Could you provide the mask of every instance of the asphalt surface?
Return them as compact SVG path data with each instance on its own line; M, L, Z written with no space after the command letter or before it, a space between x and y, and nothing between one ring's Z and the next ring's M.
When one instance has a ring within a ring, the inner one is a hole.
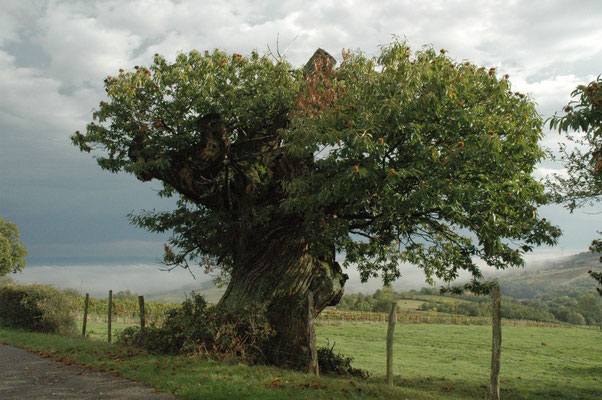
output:
M18 399L22 400L71 399L85 400L94 399L122 399L135 400L140 399L175 400L176 398L163 392L156 392L153 388L145 386L125 378L112 376L106 373L91 371L76 364L68 365L50 358L45 358L22 349L0 343L0 399L5 400Z

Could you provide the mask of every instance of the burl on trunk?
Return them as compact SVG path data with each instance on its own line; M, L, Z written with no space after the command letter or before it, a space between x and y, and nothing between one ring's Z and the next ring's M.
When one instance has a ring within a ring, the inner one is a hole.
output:
M308 319L308 291L313 291L316 313L321 312L326 306L338 304L343 294L343 287L348 275L342 273L341 266L333 259L320 259L310 254L305 239L294 232L289 227L283 226L281 230L276 230L272 237L262 237L263 245L248 251L233 268L229 285L218 306L227 309L235 308L247 304L259 304L265 306L268 319L276 334L263 351L269 361L276 364L297 367L307 367L311 359L309 344Z

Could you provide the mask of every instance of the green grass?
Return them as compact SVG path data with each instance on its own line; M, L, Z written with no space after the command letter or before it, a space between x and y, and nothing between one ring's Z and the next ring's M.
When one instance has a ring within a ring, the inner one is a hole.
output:
M75 361L85 367L127 377L173 394L185 399L318 399L406 399L432 399L432 397L413 390L396 387L390 388L383 386L379 380L363 382L350 381L350 379L318 378L308 374L261 365L252 366L230 361L218 361L201 357L177 356L158 356L147 354L142 351L94 340L36 333L0 328L0 341L35 351L46 357L54 357L68 363Z
M602 398L602 349L600 345L602 332L577 328L503 327L501 382L503 398L518 399L588 399ZM482 398L487 389L491 354L491 326L484 326L400 324L396 326L394 346L394 371L396 375L395 384L409 389L440 393L441 398L458 399ZM336 342L336 349L355 358L354 365L367 370L374 375L383 375L385 370L385 346L386 324L361 324L340 326L319 326L317 337L320 345Z
M419 310L421 305L425 303L424 301L418 300L407 299L397 300L398 308L398 310L407 311Z
M86 336L91 339L104 341L108 341L108 326L107 322L103 322L87 321ZM112 321L112 337L115 338L117 333L129 326L134 326L134 324L130 324L126 323ZM80 333L82 332L82 322L83 321L79 320L77 326L77 332Z
M485 399L489 377L491 327L485 326L397 324L395 334L394 357L395 387L390 389L384 385L386 324L354 324L317 326L318 345L337 343L334 350L355 358L353 365L370 371L372 376L368 381L350 383L350 379L316 378L306 374L264 366L249 366L233 362L221 362L200 358L155 356L94 340L86 340L0 329L0 340L43 352L57 352L94 368L121 374L188 399L386 399ZM502 399L602 399L602 350L599 344L602 333L596 330L568 328L503 327L503 339L501 376ZM99 331L98 322L88 326ZM99 337L106 341L106 332Z

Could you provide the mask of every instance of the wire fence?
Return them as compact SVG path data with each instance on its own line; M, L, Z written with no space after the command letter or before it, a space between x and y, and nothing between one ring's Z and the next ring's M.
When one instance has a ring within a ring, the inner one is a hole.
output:
M427 312L403 311L396 314L398 323L407 324L441 324L464 325L491 325L491 316L468 316ZM326 309L319 315L317 320L319 324L350 323L354 324L363 323L384 323L388 322L388 315L385 313L369 312L345 311ZM571 325L559 323L528 320L506 319L502 319L502 326L554 327L566 327Z
M402 311L397 313L397 322L404 324L435 324L458 325L491 325L491 316L471 316L424 311ZM327 308L317 316L316 323L322 325L352 323L352 324L365 323L388 323L388 314L383 312L344 311L331 308ZM139 324L140 320L138 301L115 299L113 303L113 312L112 321L129 324ZM164 321L168 311L178 307L178 304L173 304L150 302L145 302L146 321L150 325L160 326ZM598 326L572 325L568 323L502 318L502 326L543 327L572 327L588 329L602 329ZM88 320L96 322L107 322L107 299L90 299ZM75 301L74 313L79 320L83 307L83 298Z
M112 304L112 321L130 324L140 323L140 311L137 297L136 299L113 299ZM179 304L173 303L145 302L145 316L148 323L152 325L161 325L165 319L167 312L180 306ZM96 322L107 322L108 299L99 299L90 297L88 307L88 320ZM81 315L83 310L85 297L72 297L74 315Z

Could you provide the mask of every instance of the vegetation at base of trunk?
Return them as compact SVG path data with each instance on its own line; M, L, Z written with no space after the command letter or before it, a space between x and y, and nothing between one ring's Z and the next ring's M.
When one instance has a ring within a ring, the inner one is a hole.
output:
M225 312L218 310L215 306L207 305L203 297L193 292L181 306L167 312L165 322L159 327L150 326L142 330L137 326L126 327L117 334L117 342L124 345L140 347L157 354L174 354L207 355L222 360L227 358L242 360L253 363L266 361L262 348L274 333L263 312L259 307L248 306ZM328 348L319 348L318 353L322 374L345 375L363 378L369 376L366 372L351 366L352 358L333 353L334 346Z
M158 354L207 354L220 358L235 357L242 358L250 362L265 361L262 349L273 333L264 313L259 307L250 305L226 312L222 312L215 307L207 304L202 296L193 293L180 307L168 311L164 323L159 327L150 326L142 330L138 327L129 327L120 332L117 337L118 343L137 346Z
M130 218L134 224L152 231L174 233L165 249L164 264L191 269L197 263L206 271L220 272L229 285L217 308L225 312L250 304L261 304L275 333L263 351L273 363L302 365L308 361L307 293L312 291L317 313L340 300L347 277L335 259L337 253L345 255L344 265L357 265L363 280L379 275L387 283L400 277L399 264L407 261L423 269L429 283L437 278L451 283L464 269L473 275L472 290L479 288L482 273L475 261L479 257L495 268L524 265L523 254L542 244L554 245L561 231L536 213L537 207L550 201L541 184L530 176L544 154L538 143L542 136L542 122L530 98L513 90L508 79L468 62L457 62L429 47L413 53L405 42L395 40L374 57L343 51L343 62L335 69L335 59L320 48L302 68L252 52L248 57L216 51L180 53L172 63L157 53L150 67L139 67L105 78L106 101L101 101L84 133L76 131L71 140L83 151L94 152L101 169L132 174L142 181L158 180L163 185L159 195L178 198L177 208L170 212L145 212Z
M67 296L50 286L38 285L22 285L8 282L0 285L0 325L25 329L31 331L68 334L74 333L75 328L75 322L73 318L74 305Z
M318 349L318 356L320 373L329 375L348 376L364 379L368 378L370 374L366 371L361 369L352 367L353 357L347 357L341 354L340 352L335 354L334 349L336 343L331 346L329 342L327 345Z

